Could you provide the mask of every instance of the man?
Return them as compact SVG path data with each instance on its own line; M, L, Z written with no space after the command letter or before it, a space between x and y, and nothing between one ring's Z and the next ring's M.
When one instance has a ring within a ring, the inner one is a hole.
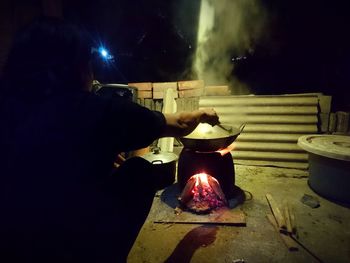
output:
M134 240L148 213L155 191L149 164L141 158L133 158L114 171L113 164L118 153L144 147L152 143L155 139L165 136L183 136L190 133L201 121L214 125L218 123L218 117L213 110L209 109L165 115L159 112L152 111L126 100L100 97L90 91L93 77L91 66L91 46L85 33L76 27L58 19L50 18L42 18L35 21L19 33L15 39L3 73L0 92L0 204L1 208L0 231L0 256L2 262L124 262Z

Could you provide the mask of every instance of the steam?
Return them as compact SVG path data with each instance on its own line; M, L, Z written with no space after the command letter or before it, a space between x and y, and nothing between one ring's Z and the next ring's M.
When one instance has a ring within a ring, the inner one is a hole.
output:
M234 65L233 56L239 59L244 59L246 54L254 53L254 46L262 35L266 19L266 14L258 0L201 0L201 4L198 31L197 40L197 48L194 60L192 66L192 70L198 79L203 79L207 85L229 85L233 94L248 94L249 90L246 84L240 82L234 77L232 73Z

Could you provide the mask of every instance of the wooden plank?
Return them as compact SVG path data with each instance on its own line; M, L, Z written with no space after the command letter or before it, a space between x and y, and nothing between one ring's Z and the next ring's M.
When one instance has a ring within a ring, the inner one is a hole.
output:
M171 224L175 223L180 224L210 224L227 225L242 226L246 226L246 218L244 213L240 208L230 209L226 208L222 208L213 211L208 214L204 214L200 215L185 211L183 211L179 214L176 214L173 212L169 214L162 213L158 213L155 218L154 223L162 223Z
M277 224L280 231L285 232L286 230L286 223L284 218L276 202L272 196L271 194L267 193L265 196L266 198L272 213L273 214L275 219L276 219Z

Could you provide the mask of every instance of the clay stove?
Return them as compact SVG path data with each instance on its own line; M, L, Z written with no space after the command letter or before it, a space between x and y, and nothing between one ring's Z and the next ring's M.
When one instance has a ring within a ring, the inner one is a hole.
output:
M192 191L194 200L198 194L202 194L203 190L207 195L211 195L210 200L208 200L204 197L198 200L198 202L194 204L194 208L195 212L207 212L216 206L218 207L227 205L227 200L233 197L235 188L235 176L234 165L230 151L225 149L224 150L208 152L202 152L184 148L180 154L178 164L178 181L182 191L182 196L185 200L189 198L186 188L193 188ZM199 204L199 201L214 202L213 204ZM200 188L194 188L192 187L200 184Z

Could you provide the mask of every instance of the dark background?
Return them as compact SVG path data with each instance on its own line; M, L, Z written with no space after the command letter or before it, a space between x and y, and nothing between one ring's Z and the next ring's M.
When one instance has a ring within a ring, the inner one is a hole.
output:
M148 81L154 82L163 81L175 81L191 77L183 72L188 72L196 46L197 25L200 0L134 0L125 1L101 0L92 2L80 0L73 1L65 0L0 0L0 68L3 66L14 32L32 18L41 14L49 14L62 16L88 29L96 43L105 45L115 56L114 64L104 68L100 77L102 81L120 83ZM233 74L251 87L251 92L257 94L272 94L310 92L322 92L333 97L332 111L342 110L350 111L348 88L350 81L350 58L348 29L349 19L347 1L262 0L262 4L268 12L268 29L265 35L255 48L255 52L242 61L236 62Z

